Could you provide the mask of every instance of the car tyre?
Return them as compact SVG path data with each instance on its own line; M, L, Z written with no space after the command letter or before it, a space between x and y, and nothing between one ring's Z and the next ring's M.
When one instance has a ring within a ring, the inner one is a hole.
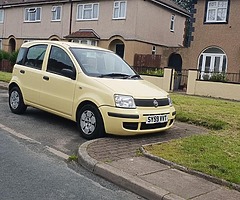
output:
M23 114L26 110L27 106L24 103L22 94L19 88L18 87L14 87L10 90L9 95L9 106L12 112L16 114Z
M78 112L77 117L77 125L80 132L83 138L88 139L92 139L97 138L103 136L105 132L104 129L103 121L101 115L99 111L95 106L91 104L86 104L88 105L84 105Z

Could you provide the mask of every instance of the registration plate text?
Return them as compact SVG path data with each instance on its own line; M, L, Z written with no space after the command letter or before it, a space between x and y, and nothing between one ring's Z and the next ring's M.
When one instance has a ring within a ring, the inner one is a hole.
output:
M151 115L147 117L146 124L152 124L159 123L163 123L168 121L168 119L167 115Z

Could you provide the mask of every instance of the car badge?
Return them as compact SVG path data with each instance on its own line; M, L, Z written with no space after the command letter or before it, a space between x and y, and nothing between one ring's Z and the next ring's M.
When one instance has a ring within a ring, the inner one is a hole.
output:
M154 98L153 105L156 107L158 107L158 101L155 99Z

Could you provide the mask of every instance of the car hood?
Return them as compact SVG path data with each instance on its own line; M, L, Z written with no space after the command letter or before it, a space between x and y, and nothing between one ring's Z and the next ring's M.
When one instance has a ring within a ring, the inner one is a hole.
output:
M163 98L167 96L169 94L160 88L145 80L139 79L141 80L129 79L131 80L125 79L116 79L100 78L96 78L97 82L104 85L110 89L115 94L131 95L132 96L135 98Z

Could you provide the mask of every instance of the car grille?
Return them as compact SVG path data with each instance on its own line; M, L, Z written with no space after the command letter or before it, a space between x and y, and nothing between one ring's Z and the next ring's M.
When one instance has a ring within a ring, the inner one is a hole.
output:
M165 106L169 105L169 101L168 98L163 98L165 99L134 99L135 103L136 106L143 107L154 107ZM157 101L158 106L155 106L153 102L156 101Z
M141 130L154 129L163 128L167 126L167 122L163 123L151 124L147 124L144 122L145 123L141 123L141 127L140 128Z

